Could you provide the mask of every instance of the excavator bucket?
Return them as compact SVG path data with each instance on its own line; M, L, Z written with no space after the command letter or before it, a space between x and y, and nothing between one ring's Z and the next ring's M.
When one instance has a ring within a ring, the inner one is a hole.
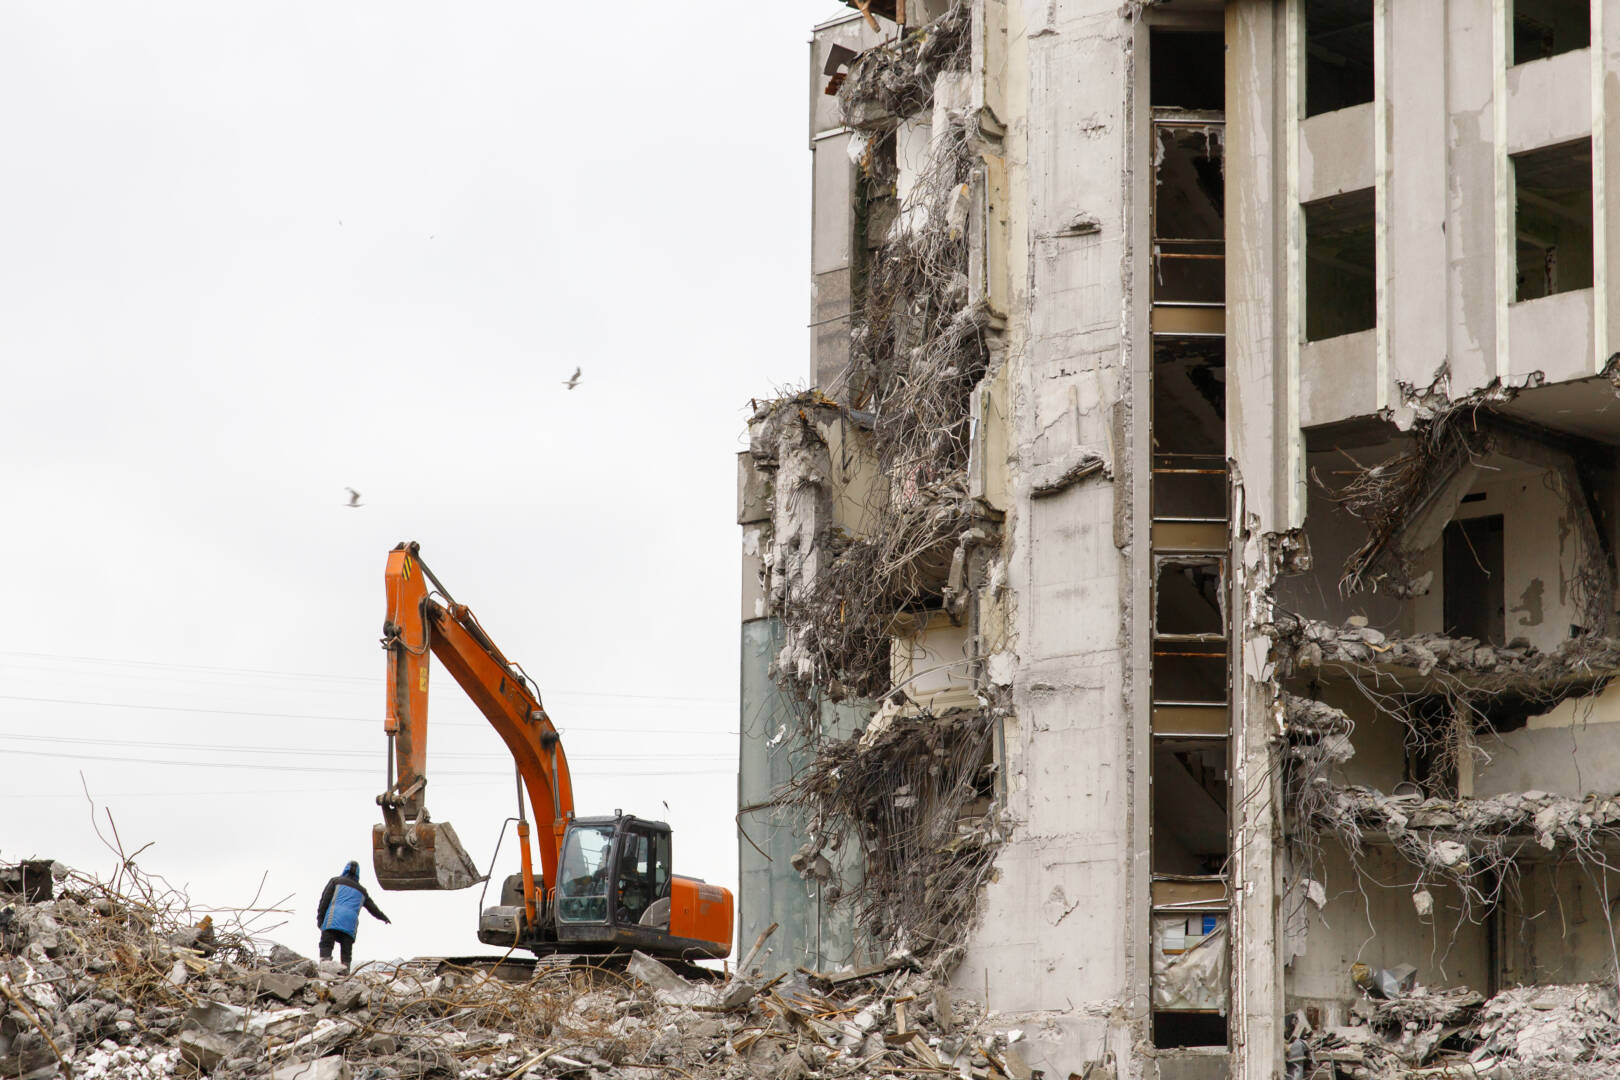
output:
M458 890L478 884L485 879L462 846L453 828L445 822L432 823L418 822L407 827L407 843L390 845L386 838L386 826L380 824L373 826L373 861L375 874L381 887L388 890Z

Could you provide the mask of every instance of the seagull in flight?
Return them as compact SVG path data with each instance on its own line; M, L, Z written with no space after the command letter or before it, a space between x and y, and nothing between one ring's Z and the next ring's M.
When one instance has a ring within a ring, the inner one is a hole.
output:
M344 487L349 494L349 499L345 505L349 508L358 508L362 506L360 493L351 487Z
M579 384L581 376L581 368L577 366L575 370L568 380L564 381L563 384L568 390L572 390Z

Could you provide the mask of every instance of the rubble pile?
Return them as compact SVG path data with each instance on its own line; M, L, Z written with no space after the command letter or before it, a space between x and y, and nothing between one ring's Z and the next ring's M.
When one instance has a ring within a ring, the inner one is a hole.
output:
M516 964L471 966L435 960L361 965L351 974L339 963L311 961L279 945L269 947L170 903L153 904L151 889L121 890L57 865L53 889L9 892L0 874L0 1076L12 1080L131 1080L170 1076L302 1080L406 1080L450 1078L653 1080L657 1078L960 1076L988 1080L1029 1078L1019 1032L997 1033L975 1006L953 1001L904 958L858 971L763 978L688 979L656 960L635 953L624 972L540 962L518 982L500 976Z
M1602 863L1605 851L1620 843L1620 794L1604 797L1590 795L1580 801L1540 791L1514 792L1486 798L1424 797L1417 793L1387 794L1361 786L1334 786L1321 781L1307 804L1311 809L1307 826L1329 830L1339 836L1352 851L1357 851L1368 833L1381 834L1409 861L1433 873L1442 874L1466 886L1485 883L1485 872L1515 858L1523 848L1553 850L1563 847L1574 859ZM1498 882L1486 890L1493 894L1501 887Z
M1384 1001L1372 996L1359 1000L1352 1010L1357 1023L1305 1033L1292 1058L1300 1067L1290 1074L1328 1080L1339 1077L1375 1080L1440 1077L1462 1080L1592 1080L1620 1075L1620 1015L1612 985L1579 984L1508 989L1489 999L1465 988L1435 991L1416 985Z
M1355 616L1342 627L1279 612L1269 628L1285 674L1298 674L1332 663L1391 670L1407 668L1423 678L1437 672L1479 682L1483 690L1495 685L1523 688L1600 678L1620 671L1620 639L1592 636L1572 637L1550 652L1540 651L1521 638L1499 647L1468 637L1453 638L1433 633L1392 638Z

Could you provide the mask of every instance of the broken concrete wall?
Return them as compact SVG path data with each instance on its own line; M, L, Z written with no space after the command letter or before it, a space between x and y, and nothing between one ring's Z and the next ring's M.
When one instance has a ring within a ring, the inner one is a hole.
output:
M811 366L822 387L756 406L744 468L758 473L761 509L745 528L745 549L757 550L756 611L776 621L776 653L758 669L753 699L773 698L791 717L775 735L776 759L744 761L745 783L760 812L804 837L788 859L756 859L758 876L790 899L814 885L817 904L835 904L854 933L854 949L881 955L903 949L934 965L947 965L973 922L980 886L999 838L993 804L996 761L991 733L1006 696L984 684L979 604L998 551L1000 508L979 496L1004 489L1005 447L985 433L1006 405L978 386L997 358L983 244L992 227L986 157L994 129L971 55L983 52L982 11L963 2L943 5L936 19L861 43L819 42L816 115L837 125L850 162L850 184L829 177L816 194L849 211L850 316L836 366L819 350Z
M1528 860L1520 865L1515 891L1508 897L1494 927L1499 935L1500 985L1550 985L1595 982L1612 984L1620 959L1616 955L1613 907L1620 896L1620 884L1597 868L1550 861Z
M875 45L880 38L859 15L852 15L816 26L810 41L809 85L810 119L808 135L812 158L811 254L812 258L810 324L812 386L835 387L849 364L848 344L853 310L853 268L856 262L856 244L865 246L865 236L857 237L854 210L855 168L849 156L851 133L844 127L836 96L824 93L828 81L847 69L847 58Z
M1388 848L1370 845L1353 855L1333 836L1322 837L1308 877L1292 879L1284 903L1287 1008L1319 1009L1318 1025L1349 1024L1351 1005L1362 996L1351 977L1352 964L1362 963L1376 969L1409 964L1417 969L1418 982L1430 986L1463 985L1482 989L1490 984L1488 932L1483 920L1468 922L1457 886L1428 876Z
M1568 698L1548 710L1529 717L1524 728L1499 734L1489 733L1476 736L1477 752L1473 778L1473 794L1486 797L1514 791L1541 790L1581 800L1589 793L1609 794L1620 790L1620 684L1613 683L1594 696Z

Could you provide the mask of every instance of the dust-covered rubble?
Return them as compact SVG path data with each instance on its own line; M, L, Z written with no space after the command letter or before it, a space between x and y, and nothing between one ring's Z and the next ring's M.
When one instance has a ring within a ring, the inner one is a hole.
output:
M1590 846L1596 839L1620 839L1620 794L1603 797L1590 795L1580 801L1541 791L1514 792L1485 798L1424 797L1419 794L1387 794L1362 786L1328 787L1328 794L1317 802L1312 824L1358 835L1364 830L1380 833L1397 843L1408 838L1423 840L1433 849L1432 864L1443 868L1456 866L1468 858L1466 840L1475 838L1521 836L1550 852L1561 845Z
M1391 637L1357 616L1342 626L1280 613L1265 630L1276 643L1284 675L1304 674L1330 663L1375 670L1410 671L1424 678L1437 674L1523 688L1591 680L1620 672L1620 639L1590 635L1569 638L1552 651L1540 651L1521 637L1499 647L1470 637L1451 637L1430 633Z
M1436 991L1417 985L1387 1000L1368 995L1353 1008L1354 1024L1310 1031L1296 1013L1296 1035L1290 1076L1326 1080L1337 1077L1397 1080L1444 1077L1453 1080L1582 1080L1620 1076L1620 1017L1614 986L1602 984L1514 987L1487 999L1464 987Z
M904 956L868 969L834 974L803 972L768 980L752 973L692 979L637 953L624 971L541 962L520 982L489 969L426 961L360 964L354 972L256 941L225 916L201 918L126 865L113 885L57 865L47 898L0 892L0 1077L22 1080L68 1077L125 1080L172 1076L301 1080L433 1080L448 1078L659 1080L670 1078L961 1076L976 1080L1031 1078L1018 1031L1000 1033L976 1005L954 1001Z

